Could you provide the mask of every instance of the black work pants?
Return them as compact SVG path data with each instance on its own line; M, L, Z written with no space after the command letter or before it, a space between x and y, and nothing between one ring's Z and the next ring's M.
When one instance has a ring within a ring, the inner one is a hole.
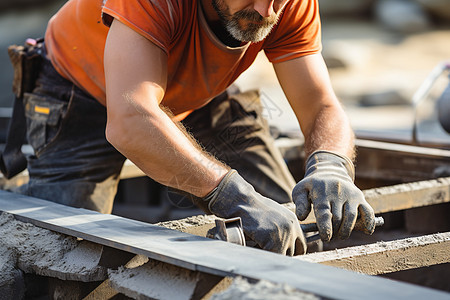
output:
M59 75L48 60L44 60L35 89L24 97L27 123L27 138L35 153L28 158L29 183L18 189L21 193L71 206L85 208L105 213L111 213L114 198L116 193L121 169L126 159L105 139L106 109L89 95ZM199 142L210 152L219 159L235 169L262 194L281 203L292 201L290 193L295 183L279 151L275 148L267 123L262 117L262 109L258 92L252 91L244 93L227 91L217 97L204 107L195 111L182 122Z

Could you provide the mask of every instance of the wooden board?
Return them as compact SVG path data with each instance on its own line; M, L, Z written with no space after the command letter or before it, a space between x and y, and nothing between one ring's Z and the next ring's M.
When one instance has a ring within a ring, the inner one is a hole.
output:
M410 182L424 180L446 176L450 170L450 150L447 150L406 145L357 139L355 142L357 148L356 177L357 181L370 180L389 183L389 182L398 183Z
M371 206L376 214L384 213L437 204L450 202L450 177L449 177L435 179L415 182L395 185L387 187L376 188L363 190L366 199ZM314 214L310 213L306 219L301 223L311 223L315 222Z
M450 262L450 232L445 232L424 236L407 238L399 240L345 248L322 252L319 252L296 257L296 259L328 265L342 268L371 275L377 275L430 266Z
M376 213L380 213L396 211L419 207L427 206L437 204L450 202L450 177L436 179L402 184L386 187L363 190L365 197Z

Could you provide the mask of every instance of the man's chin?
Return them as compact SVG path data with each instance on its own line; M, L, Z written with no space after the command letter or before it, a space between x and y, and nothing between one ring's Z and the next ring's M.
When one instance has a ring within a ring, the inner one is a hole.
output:
M270 33L272 29L272 25L270 28L260 28L257 30L251 30L253 31L248 30L246 31L234 28L235 27L227 28L232 37L238 41L247 43L248 42L257 43L263 41Z

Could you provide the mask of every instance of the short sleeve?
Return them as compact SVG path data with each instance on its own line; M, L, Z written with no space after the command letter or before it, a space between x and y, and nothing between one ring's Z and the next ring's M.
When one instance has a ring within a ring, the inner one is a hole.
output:
M167 53L169 52L170 44L177 32L177 29L181 21L182 14L180 14L182 1L170 0L105 0L102 9L102 19L104 24L108 26L112 23L113 18L118 20L128 26L154 43L161 48Z
M273 32L268 36L263 46L265 53L271 63L276 63L285 61L311 54L320 53L321 49L321 28L318 3L318 0L294 0L287 4L279 21Z

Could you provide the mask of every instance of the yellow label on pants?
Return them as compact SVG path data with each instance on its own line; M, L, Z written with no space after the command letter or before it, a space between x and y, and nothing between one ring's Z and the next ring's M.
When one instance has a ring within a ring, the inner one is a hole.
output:
M45 114L49 115L48 114L50 113L50 109L47 107L35 106L35 112Z

